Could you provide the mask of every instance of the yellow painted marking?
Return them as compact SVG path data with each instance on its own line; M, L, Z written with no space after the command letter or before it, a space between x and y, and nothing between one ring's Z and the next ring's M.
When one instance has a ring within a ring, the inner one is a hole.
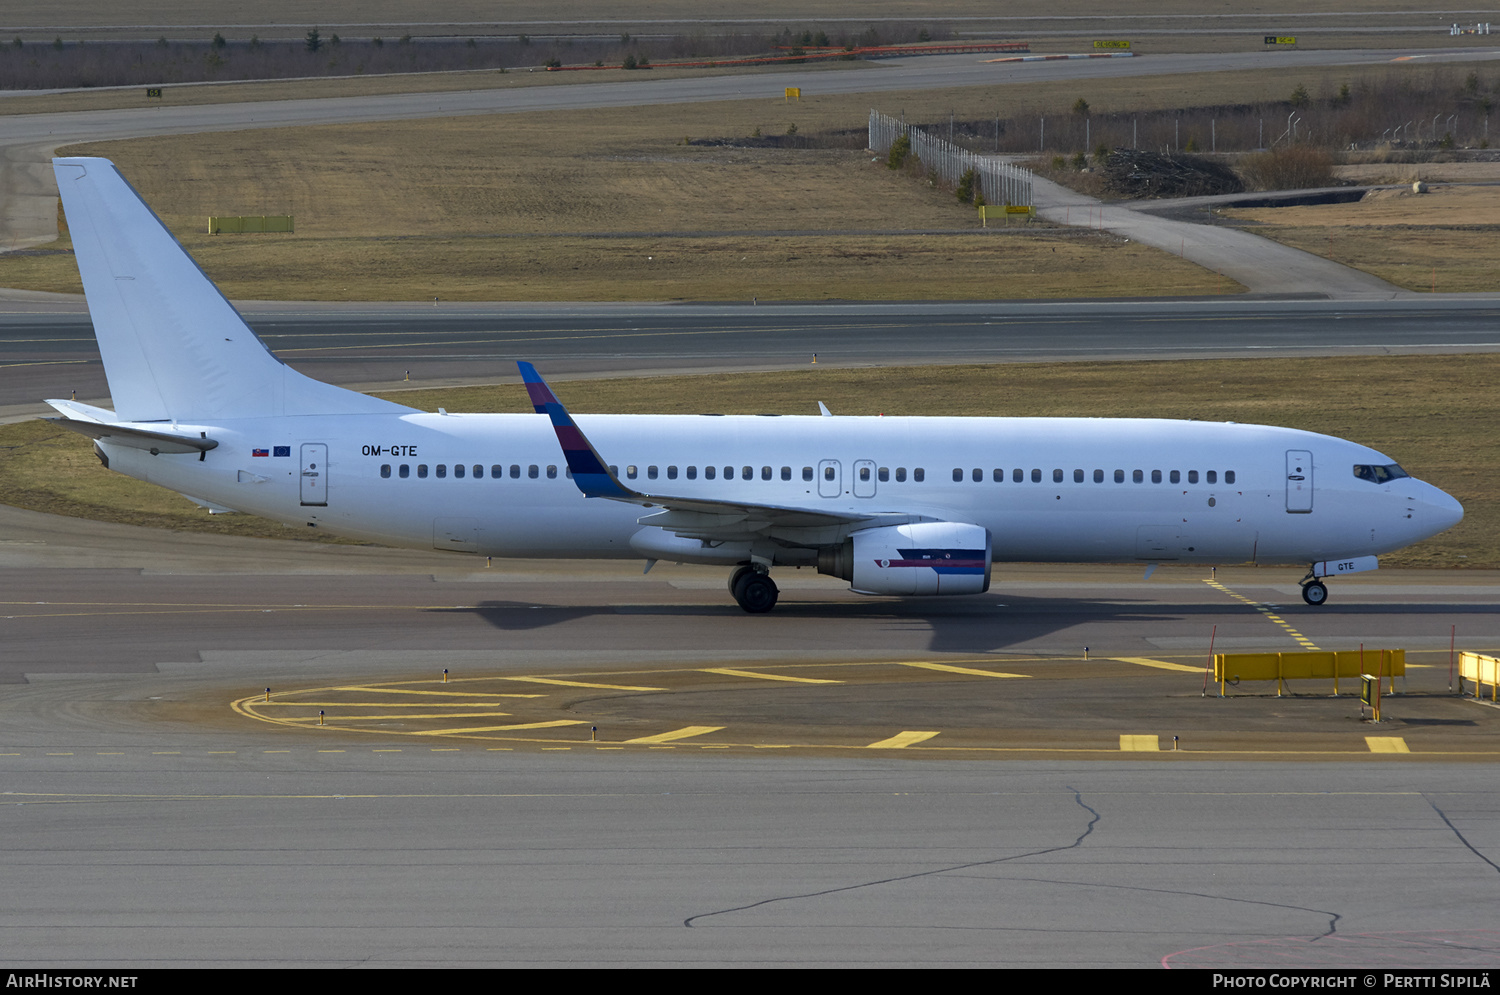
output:
M323 753L343 753L347 751L340 749L327 749L325 750L319 750L316 752Z
M895 665L966 675L996 678L1021 678L1027 676L1016 674L983 670L930 662L902 662Z
M1109 658L1116 661L1164 670L1201 674L1205 668L1178 664L1148 658L1132 657L1123 657L1121 658Z
M289 750L266 750L262 753L271 754L281 754L293 752Z
M432 752L458 752L461 751L457 748L434 748L429 751Z
M324 689L336 691L433 696L456 697L471 699L495 697L500 698L520 697L525 698L546 697L540 694L514 694L483 692L438 691L376 687L354 685ZM311 704L307 702L297 702L303 704Z
M410 733L411 735L428 736L439 736L480 733L485 732L522 730L548 728L586 724L583 720L555 720L539 722L505 725L452 729L421 730Z
M1365 737L1370 753L1396 753L1405 754L1410 752L1408 746L1403 737L1386 737L1369 736Z
M655 735L630 739L624 742L632 744L663 744L683 739L719 731L725 727L718 726L690 726L672 731Z
M616 685L609 684L581 682L535 677L507 677L501 679L514 681L536 683L569 687L629 691L664 691L668 689L657 687Z
M153 755L180 755L180 751L153 751Z
M376 748L371 752L402 752L402 749L388 748Z
M470 700L455 702L371 702L284 700L275 700L268 702L261 700L253 702L256 707L263 708L271 706L293 707L386 708L418 707L425 708L471 708L505 703L499 701L491 702L484 700L478 696L463 696ZM516 695L508 697L527 698L547 697L544 695Z
M376 720L391 720L440 719L486 717L504 717L512 713L497 711L473 711L475 712L418 714L362 714L342 716L329 715L325 716L327 721L351 721L360 722ZM317 717L315 716L301 721L315 721ZM284 721L295 722L300 720L293 718Z
M123 757L125 753L97 753L93 755L99 757ZM10 757L17 756L14 753L0 753L0 756Z
M1120 751L1135 752L1156 752L1160 749L1158 735L1132 735L1120 734Z
M1268 608L1231 590L1219 582L1212 580L1203 580L1206 584L1252 607L1266 618L1281 628L1295 641L1305 648L1311 650L1320 651L1319 647L1290 625Z
M233 755L237 753L237 751L206 751L210 755Z
M927 740L939 735L939 731L903 731L895 736L869 744L866 748L875 749L889 749L904 748Z
M75 755L71 752L50 752L44 755L55 756L70 756Z
M766 674L730 668L704 668L702 672L736 677L809 684L841 684L841 681L824 679L817 679L779 675Z

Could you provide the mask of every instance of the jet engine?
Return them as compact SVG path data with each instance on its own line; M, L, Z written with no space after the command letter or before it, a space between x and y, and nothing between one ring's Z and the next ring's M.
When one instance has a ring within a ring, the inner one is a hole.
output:
M856 593L898 595L946 595L983 593L989 589L991 573L991 540L987 528L966 523L926 522L869 529L856 532L840 546L819 550L818 572L846 579Z

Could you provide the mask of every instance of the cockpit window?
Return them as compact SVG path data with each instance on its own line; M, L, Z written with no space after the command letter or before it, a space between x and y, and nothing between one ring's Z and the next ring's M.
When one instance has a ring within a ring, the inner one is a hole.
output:
M1408 477L1410 475L1397 464L1383 465L1370 465L1358 464L1353 466L1353 473L1356 478L1379 484L1385 483L1395 479Z

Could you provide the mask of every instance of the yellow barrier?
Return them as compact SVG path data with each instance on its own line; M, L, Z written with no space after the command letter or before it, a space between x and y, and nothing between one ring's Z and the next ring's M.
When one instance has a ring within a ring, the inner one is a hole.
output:
M1030 206L1008 205L979 205L978 210L983 226L987 228L987 221L992 218L1005 218L1008 225L1011 215L1025 215L1028 221L1035 217L1035 208Z
M1460 656L1459 672L1460 680L1467 679L1475 682L1475 698L1482 698L1484 684L1490 685L1491 702L1497 701L1497 687L1500 687L1500 658L1467 652L1462 652Z
M294 231L293 216L237 216L209 217L208 234L239 233L268 233L273 232L290 233Z
M786 101L796 100L800 101L800 87L786 87L784 99Z
M1366 650L1360 651L1263 653L1255 654L1214 654L1214 679L1220 683L1220 694L1224 694L1226 681L1261 680L1277 680L1279 696L1282 692L1281 682L1292 679L1333 679L1335 695L1339 693L1338 682L1339 677L1356 677L1366 673L1392 678L1405 675L1405 650Z

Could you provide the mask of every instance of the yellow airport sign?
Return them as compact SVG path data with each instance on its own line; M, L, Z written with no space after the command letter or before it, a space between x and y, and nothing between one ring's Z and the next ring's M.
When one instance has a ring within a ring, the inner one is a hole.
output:
M1131 42L1127 40L1093 40L1093 47L1096 49L1122 49L1127 50L1131 48Z

